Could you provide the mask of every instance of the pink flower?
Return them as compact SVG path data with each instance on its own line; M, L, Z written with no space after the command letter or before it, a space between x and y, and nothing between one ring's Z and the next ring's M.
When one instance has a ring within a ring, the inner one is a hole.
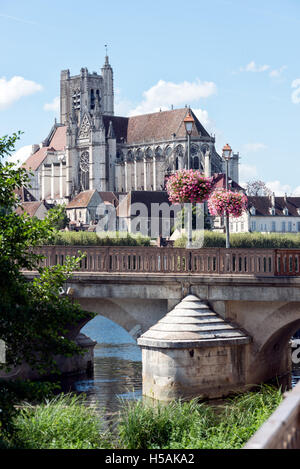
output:
M167 181L166 186L170 202L177 203L198 202L200 203L208 199L212 189L212 178L206 178L199 170L190 170L182 169L171 175Z
M247 198L245 194L228 190L222 189L216 189L211 195L208 202L208 206L210 214L214 216L223 216L227 213L237 218L241 216L243 212L247 209Z

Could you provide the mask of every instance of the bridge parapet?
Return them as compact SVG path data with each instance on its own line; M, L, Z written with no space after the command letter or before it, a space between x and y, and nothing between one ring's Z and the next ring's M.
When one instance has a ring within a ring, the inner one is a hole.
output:
M128 272L145 273L176 273L230 275L279 276L300 276L300 250L290 249L246 249L204 248L198 249L118 246L119 247L103 246L44 246L34 250L45 257L40 265L49 266L63 263L66 256L77 256L79 251L85 253L86 257L81 263L79 271L83 272L124 273Z

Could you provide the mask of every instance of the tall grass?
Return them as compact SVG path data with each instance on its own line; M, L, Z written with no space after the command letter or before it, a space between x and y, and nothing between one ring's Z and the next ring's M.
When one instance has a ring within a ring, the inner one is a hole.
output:
M234 233L230 234L230 241L231 247L240 248L300 248L300 233L290 234L271 233L265 234L256 232L254 233ZM211 231L204 230L204 242L203 247L225 247L226 242L225 239L225 234ZM177 247L186 247L187 238L186 235L183 235L175 241L174 246ZM196 232L193 235L193 239L196 240L202 235Z
M11 441L1 440L0 434L0 447L8 447L30 449L91 449L95 448L110 449L114 448L131 449L216 449L241 448L282 401L281 391L271 386L263 386L257 391L247 393L226 401L220 406L214 407L206 403L199 404L196 399L189 402L175 401L168 404L158 402L154 404L141 401L123 403L117 424L114 428L114 434L103 431L99 416L79 398L69 395L61 395L44 404L33 407L27 403L13 418L12 425L14 430Z
M15 448L30 449L91 449L109 447L109 443L101 432L102 431L100 418L92 409L85 406L83 400L77 396L61 395L48 402L37 406L25 405L13 419L13 425L14 431L13 444Z
M80 231L76 232L69 231L71 232L59 232L55 233L51 242L52 245L65 245L88 246L150 246L150 238L137 234L131 234L127 232L98 232L100 233Z
M176 401L167 405L160 403L154 406L139 402L128 404L123 410L119 426L119 435L121 447L131 449L210 449L241 448L261 425L271 414L279 404L282 398L281 391L270 386L262 386L259 392L253 392L237 397L226 403L221 411L216 411L207 404L197 404L196 400L186 403Z

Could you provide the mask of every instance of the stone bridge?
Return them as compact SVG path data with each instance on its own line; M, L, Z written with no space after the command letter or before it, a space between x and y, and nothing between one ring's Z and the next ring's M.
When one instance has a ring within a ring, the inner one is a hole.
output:
M226 249L214 249L204 248L197 250L143 247L83 247L49 246L38 249L44 256L43 265L52 265L63 262L66 255L77 255L79 249L87 255L82 263L79 272L75 272L67 287L74 297L85 309L107 317L120 325L136 338L146 331L164 316L190 292L208 304L210 308L227 321L235 324L252 339L248 347L245 377L246 383L259 383L286 374L290 367L290 351L288 345L289 339L300 327L300 250ZM84 324L79 324L72 330L72 336L76 336ZM29 278L36 274L28 272L24 274Z

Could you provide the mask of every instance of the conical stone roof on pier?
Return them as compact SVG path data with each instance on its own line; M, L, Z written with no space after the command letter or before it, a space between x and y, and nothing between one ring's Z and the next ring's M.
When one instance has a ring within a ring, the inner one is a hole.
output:
M235 325L225 320L219 315L212 311L206 303L194 295L188 295L177 305L159 321L147 331L138 338L138 345L143 346L163 348L178 348L210 346L241 344L245 344L250 342L252 339Z

